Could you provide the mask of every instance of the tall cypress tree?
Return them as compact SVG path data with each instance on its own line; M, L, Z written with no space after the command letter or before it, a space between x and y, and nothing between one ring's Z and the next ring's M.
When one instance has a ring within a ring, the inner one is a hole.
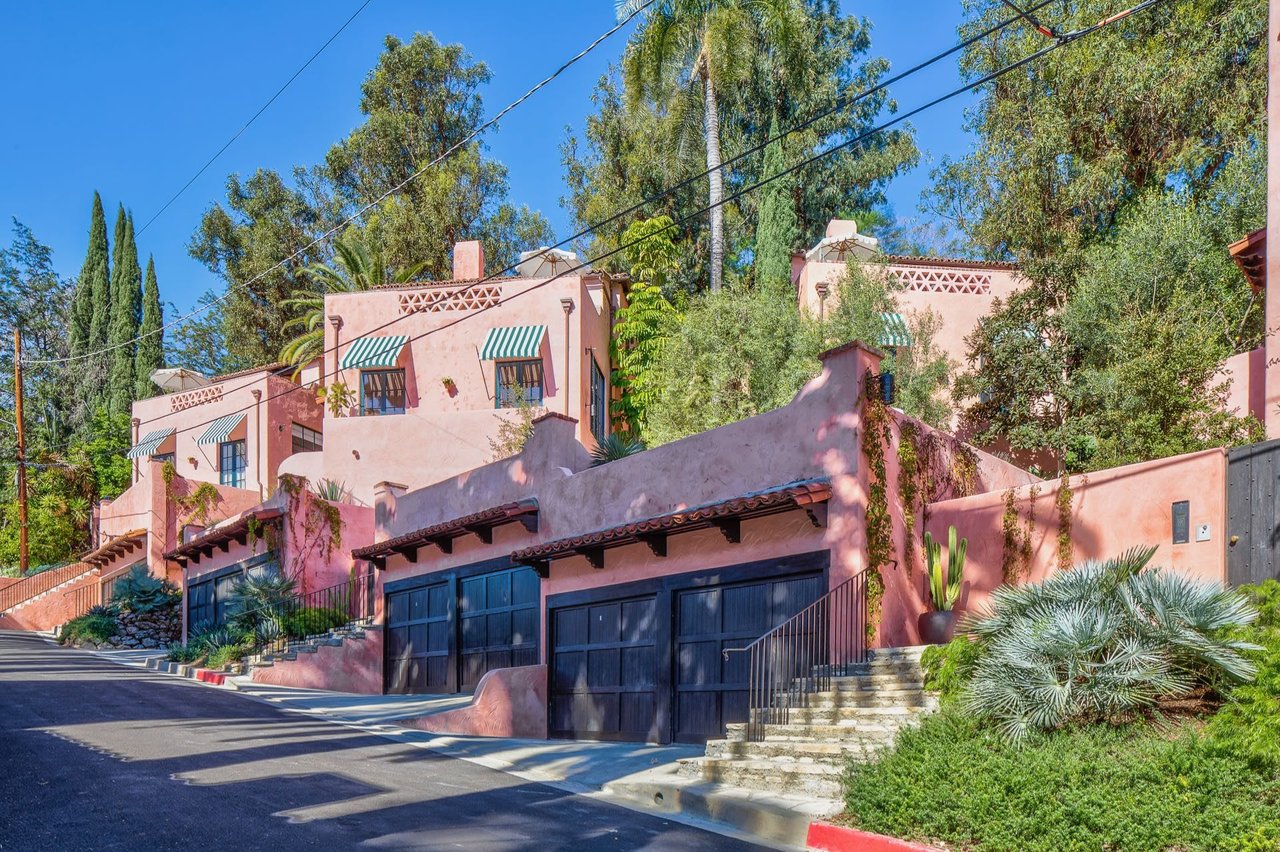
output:
M109 248L103 206L99 195L95 190L92 210L87 253L72 301L70 332L70 353L78 359L69 364L68 377L73 399L71 407L72 420L78 430L83 429L92 419L93 414L103 401L105 372L103 356L84 357L100 348L106 337L99 344L94 337L101 301L109 291Z
M127 215L122 204L118 208L114 230L113 251L110 261L110 272L101 289L95 289L93 296L93 311L90 328L90 341L92 349L102 349L109 344L113 303L112 286L120 278L121 256L127 228ZM104 360L104 365L110 364Z
M770 285L790 282L792 251L798 236L798 226L793 195L793 182L788 175L763 187L756 230L755 267L757 285ZM769 133L772 140L765 148L762 173L766 178L778 174L787 167L783 140L775 137L781 132L776 111L771 121Z
M150 380L151 373L164 366L163 313L155 271L154 257L149 257L145 280L141 322L135 360L135 399L142 399L155 395L157 389Z
M117 238L110 289L112 300L107 344L111 348L108 357L109 368L107 402L111 413L129 413L135 387L135 341L141 321L142 305L142 276L138 260L132 215L125 215L123 230L117 225Z

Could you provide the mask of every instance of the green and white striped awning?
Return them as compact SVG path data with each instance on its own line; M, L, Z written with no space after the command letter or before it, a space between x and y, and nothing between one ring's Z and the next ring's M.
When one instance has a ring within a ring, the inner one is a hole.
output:
M890 312L885 312L881 314L883 326L883 331L879 341L880 346L897 348L908 347L912 346L912 339L905 321L900 313Z
M244 412L237 412L220 418L212 422L205 432L197 440L197 444L203 445L218 444L226 442L231 434L244 420L246 416Z
M126 453L126 457L130 459L143 458L154 455L164 440L175 433L174 427L150 432Z
M530 326L502 327L492 328L488 331L481 352L481 360L516 359L537 359L546 328L543 324Z
M408 341L408 336L401 335L380 337L373 336L360 338L353 342L341 359L340 369L356 369L389 368L395 366L402 350Z

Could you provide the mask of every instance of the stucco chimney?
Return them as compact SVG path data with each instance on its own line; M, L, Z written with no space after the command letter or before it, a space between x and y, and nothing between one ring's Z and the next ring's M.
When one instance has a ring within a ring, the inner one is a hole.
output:
M407 492L407 486L402 484L388 481L383 481L374 485L375 540L381 541L391 537L391 528L396 516L396 504L398 498Z
M477 279L484 276L484 256L482 244L479 240L458 242L454 245L452 262L453 278L457 280Z

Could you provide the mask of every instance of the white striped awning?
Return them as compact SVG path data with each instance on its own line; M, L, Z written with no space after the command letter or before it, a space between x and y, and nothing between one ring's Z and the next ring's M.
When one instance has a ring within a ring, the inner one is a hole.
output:
M340 369L348 369L390 368L395 366L402 350L409 339L406 335L378 337L374 336L360 338L353 342L341 359Z
M544 325L501 327L490 328L487 333L481 352L481 360L514 359L530 359L538 357L546 329Z
M880 345L888 347L911 347L912 339L905 320L900 313L885 312L881 314L883 325L883 331L879 341Z
M232 432L244 421L246 414L242 412L236 412L213 421L206 430L197 440L197 444L203 445L218 444L227 441Z
M150 432L126 453L126 457L132 459L148 457L155 454L157 450L164 440L175 433L174 427Z

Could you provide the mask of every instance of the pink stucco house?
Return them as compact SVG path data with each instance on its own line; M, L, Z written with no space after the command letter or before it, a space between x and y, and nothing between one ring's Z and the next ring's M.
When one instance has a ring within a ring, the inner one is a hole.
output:
M575 438L588 447L609 431L608 402L611 396L609 346L613 316L624 300L624 282L582 266L571 253L545 249L525 253L516 275L486 278L482 244L467 241L454 247L453 280L383 288L368 292L333 294L326 297L327 324L323 362L307 370L303 380L326 386L342 385L350 392L351 404L338 412L326 410L324 417L325 448L289 458L280 470L316 481L320 476L344 484L357 502L372 503L376 483L390 481L415 489L487 463L495 457L493 444L503 420L514 420L517 391L538 411L562 414L576 420Z

